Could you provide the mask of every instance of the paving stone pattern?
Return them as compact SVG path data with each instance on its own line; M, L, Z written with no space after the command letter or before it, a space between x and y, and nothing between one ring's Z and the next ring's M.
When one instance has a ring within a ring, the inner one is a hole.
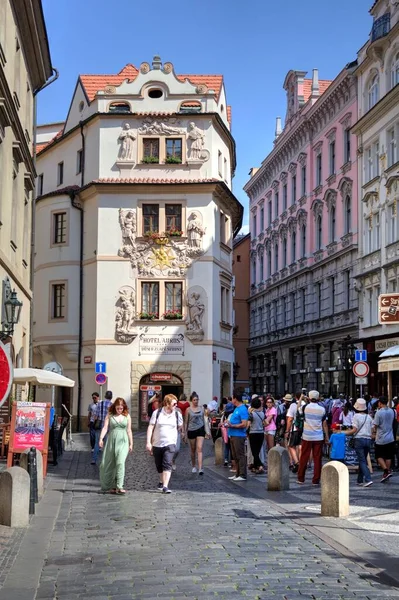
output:
M24 531L23 529L14 529L0 525L0 589L3 585L4 581L16 558L23 539Z
M344 558L329 546L287 518L263 500L250 496L245 490L245 484L234 484L207 469L203 477L191 473L187 447L179 455L178 468L171 480L172 495L161 494L155 490L158 480L153 461L144 451L144 437L135 435L135 451L128 459L126 486L129 492L125 497L99 494L98 468L90 466L90 452L75 451L66 486L62 486L63 500L51 539L49 551L41 576L36 600L118 599L141 600L159 598L170 600L182 598L205 600L209 598L286 599L361 599L398 598L399 592L376 581L362 565ZM211 452L211 442L207 442L207 453Z

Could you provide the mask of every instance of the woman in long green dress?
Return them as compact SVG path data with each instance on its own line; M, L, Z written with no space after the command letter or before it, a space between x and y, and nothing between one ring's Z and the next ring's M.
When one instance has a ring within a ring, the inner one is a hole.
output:
M99 447L102 448L104 444L104 437L108 434L100 467L100 474L101 490L105 492L121 494L127 493L124 488L125 464L128 453L133 451L133 439L131 427L131 418L128 412L128 408L124 399L119 397L114 402L109 409L109 413L105 419L104 426L100 434Z

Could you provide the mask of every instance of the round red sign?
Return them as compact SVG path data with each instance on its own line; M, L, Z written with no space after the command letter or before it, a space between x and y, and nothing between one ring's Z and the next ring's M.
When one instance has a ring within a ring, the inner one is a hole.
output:
M10 357L9 356L4 345L0 341L0 405L1 407L8 397L12 385L13 377L13 369Z
M95 380L97 384L102 386L103 385L105 384L107 380L107 376L105 374L101 373L100 373L96 375Z
M369 371L369 367L367 363L363 361L357 361L353 366L353 373L354 373L356 377L365 377L368 375Z

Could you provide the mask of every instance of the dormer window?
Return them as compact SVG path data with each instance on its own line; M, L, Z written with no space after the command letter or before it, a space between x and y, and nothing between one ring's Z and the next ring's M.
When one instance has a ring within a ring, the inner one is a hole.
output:
M181 113L200 113L202 109L201 103L197 101L186 101L181 103L179 111Z
M148 95L150 98L155 99L161 98L163 95L163 90L159 89L151 89L150 91L149 89Z
M108 111L110 113L115 113L122 114L131 113L131 108L129 103L125 102L114 102L110 104Z

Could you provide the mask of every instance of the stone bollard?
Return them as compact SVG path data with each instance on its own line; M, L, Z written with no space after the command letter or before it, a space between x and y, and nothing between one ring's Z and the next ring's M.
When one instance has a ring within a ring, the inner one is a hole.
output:
M37 472L37 476L38 496L40 501L43 494L44 489L43 466L43 458L41 453L38 449L36 453ZM28 472L28 459L29 449L26 449L20 456L20 466Z
M222 437L218 437L220 438L217 438L214 444L215 456L215 465L223 465L224 461L223 456L224 458L224 452L223 454L224 446Z
M268 453L268 491L281 491L289 489L289 455L287 450L281 446L274 446Z
M331 461L323 466L321 477L321 515L331 517L345 517L349 515L349 472L347 466L338 461Z
M29 522L30 478L26 470L16 466L9 468L0 474L0 525L12 527L27 527Z

